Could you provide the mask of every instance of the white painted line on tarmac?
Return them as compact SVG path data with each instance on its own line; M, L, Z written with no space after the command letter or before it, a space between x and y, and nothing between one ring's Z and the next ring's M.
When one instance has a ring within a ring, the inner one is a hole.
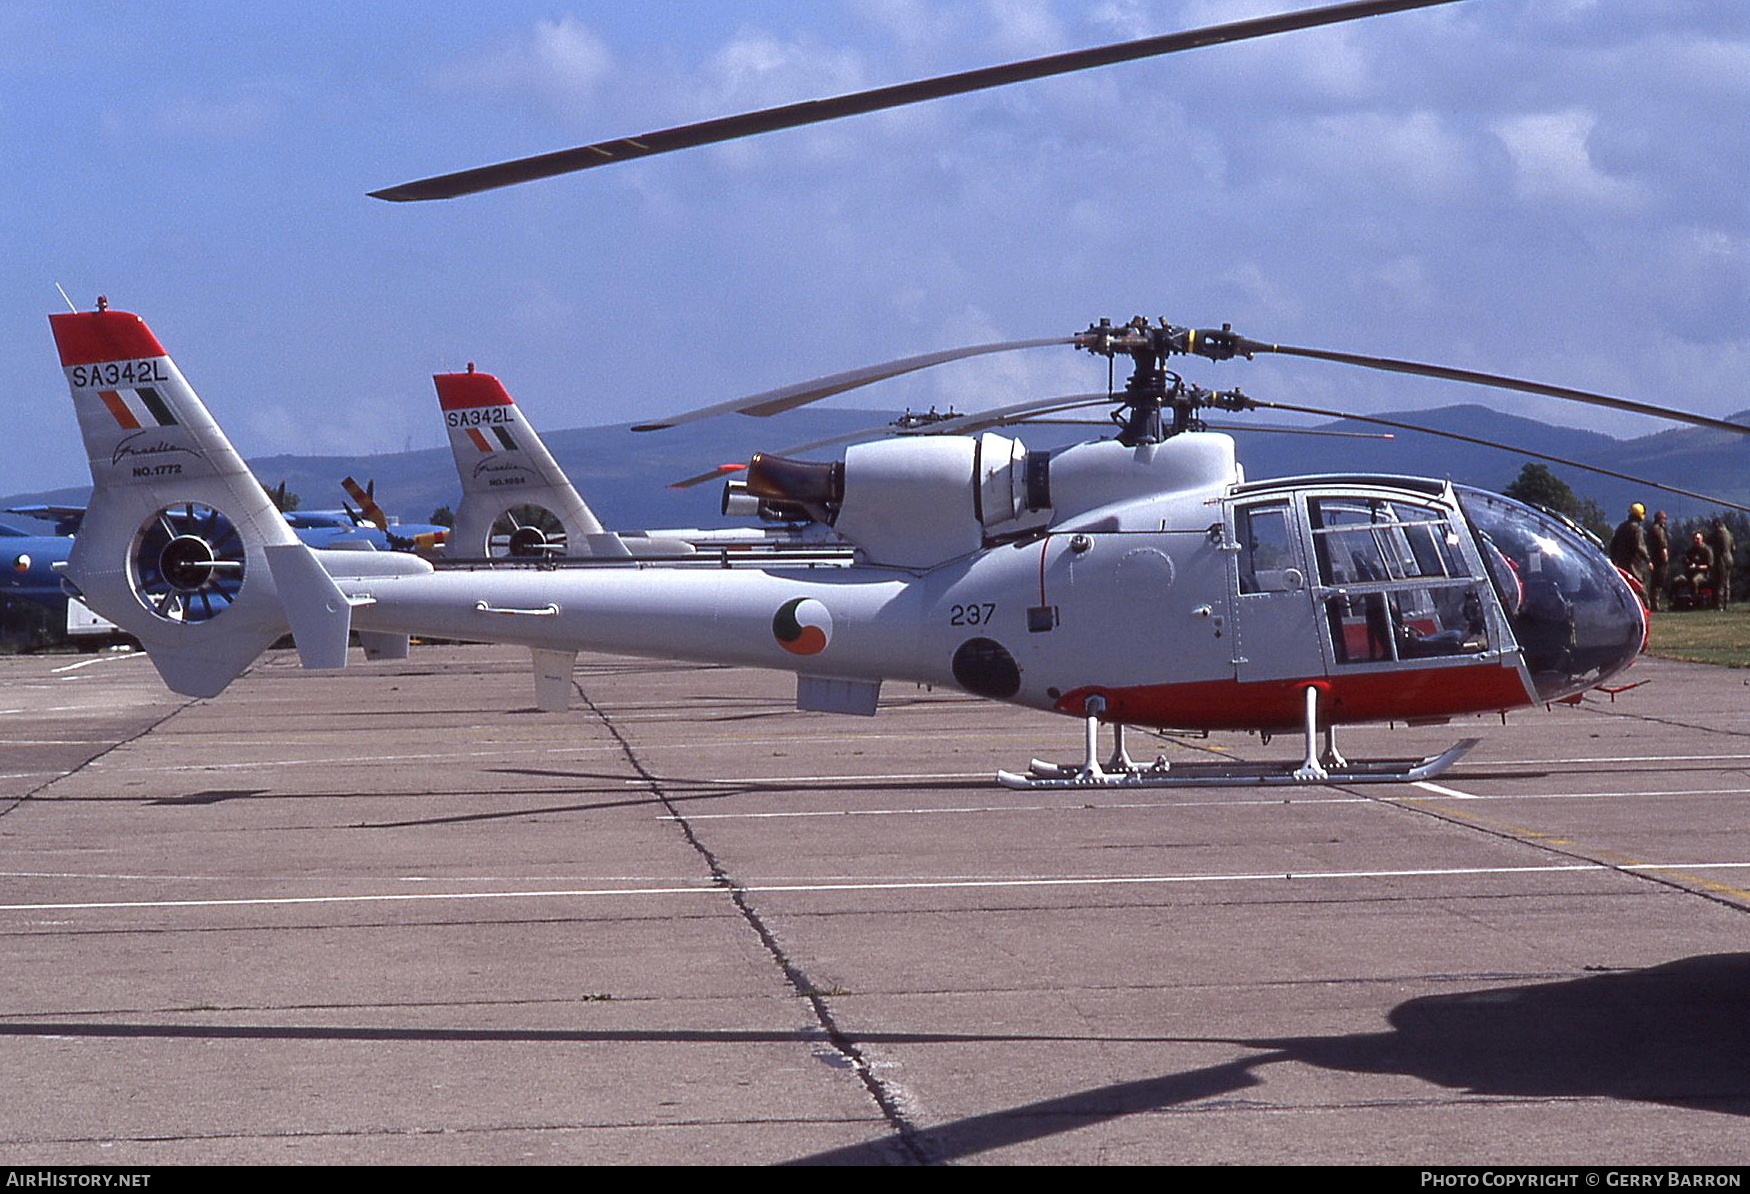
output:
M1653 789L1613 791L1510 793L1472 796L1471 799L1500 801L1519 800L1614 799L1674 797L1737 796L1750 795L1750 788L1737 787L1723 788Z
M83 660L79 662L50 669L50 674L62 674L75 671L98 664L112 663L122 660L147 658L141 653L119 653L113 655L99 656Z
M1634 871L1750 869L1750 862L1715 863L1649 863L1618 866L1596 863L1490 867L1408 869L1352 871L1220 873L1182 875L1039 877L740 885L733 890L746 894L843 894L921 891L1162 886L1187 884L1288 882L1543 875ZM144 911L207 908L279 907L360 904L459 902L490 900L566 900L684 895L728 895L730 888L699 885L632 888L585 888L467 892L386 893L347 895L0 904L0 912Z
M1479 796L1425 781L1415 781L1413 786L1437 794L1455 798L1471 800L1482 799Z
M1573 757L1569 758L1475 759L1471 762L1491 767L1502 766L1535 766L1597 764L1652 764L1682 762L1741 762L1750 759L1750 754L1738 753L1721 754L1604 756Z
M956 815L1024 812L1057 812L1167 810L1213 807L1280 806L1289 803L1315 803L1319 805L1364 804L1373 802L1367 797L1310 797L1296 801L1277 796L1271 798L1204 801L1119 802L1090 804L1084 800L1059 804L1020 804L1008 803L995 805L869 809L796 810L729 813L687 813L684 819L688 822L715 820L855 817L865 816ZM673 814L661 814L659 820L681 820ZM1085 796L1090 793L1065 790L1066 794Z
M1066 812L1152 810L1163 812L1207 808L1281 807L1287 805L1353 805L1418 799L1385 791L1376 796L1323 795L1329 789L1322 785L1310 785L1286 793L1282 787L1273 788L1271 796L1238 799L1186 800L1164 796L1159 801L1089 802L1084 798L1098 789L1065 790L1066 795L1085 797L1058 804L1008 803L967 806L914 806L866 809L807 809L736 812L686 813L686 821L848 817L958 815L1024 812ZM1548 800L1737 796L1750 796L1750 788L1705 788L1701 789L1477 794L1418 780L1411 785L1443 798L1496 802ZM888 780L958 780L987 778L988 772L930 775L756 777L702 781L663 781L668 787L776 787L811 783L868 784L875 787ZM679 820L674 814L659 814L658 820Z
M620 753L622 748L610 741L604 744L556 747L524 746L510 743L484 750L375 755L362 759L339 758L333 755L273 759L156 766L142 765L131 759L114 761L96 760L88 770L119 770L129 774L171 774L191 772L246 771L313 765L341 765L352 763L371 765L425 762L441 762L474 758L509 758L527 756L574 756L593 753ZM644 782L635 776L629 776L626 782Z
M487 892L387 893L336 896L221 898L144 901L102 901L0 905L0 912L20 911L169 910L192 908L257 907L486 900L495 899L571 899L623 895L657 896L662 895L727 894L727 889L708 886L684 887L612 888Z
M667 786L706 786L710 787L762 785L782 786L812 783L856 783L879 784L894 781L990 780L994 784L994 774L991 770L966 773L897 773L779 776L683 779L659 778L659 782Z
M0 715L44 714L53 713L79 713L100 714L121 710L131 712L146 710L146 706L140 703L92 700L83 703L55 706L34 705L16 708L0 709ZM66 696L72 696L76 694L61 692ZM95 692L90 694L94 697L101 695Z

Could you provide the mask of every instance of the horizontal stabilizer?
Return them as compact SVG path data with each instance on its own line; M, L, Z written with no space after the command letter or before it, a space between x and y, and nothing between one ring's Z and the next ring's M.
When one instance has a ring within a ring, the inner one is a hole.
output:
M628 558L633 553L618 534L605 531L584 536L588 551L581 553L596 558Z

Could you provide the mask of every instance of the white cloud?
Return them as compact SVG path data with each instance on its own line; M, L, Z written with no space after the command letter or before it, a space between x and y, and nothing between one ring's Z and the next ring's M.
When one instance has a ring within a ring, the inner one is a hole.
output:
M1658 305L1661 323L1674 337L1697 344L1722 345L1736 340L1741 348L1750 341L1750 235L1716 228L1685 227L1666 230L1648 243L1634 264L1632 277ZM1750 406L1750 394L1745 394L1744 403Z
M253 139L265 131L279 114L279 104L258 93L227 97L182 97L159 107L152 115L151 126L158 134L172 139L194 141L239 141Z
M1510 117L1497 122L1493 128L1512 156L1515 172L1515 191L1519 198L1626 208L1637 205L1642 197L1634 184L1611 177L1595 165L1587 141L1598 119L1593 113L1578 108L1561 111Z
M441 90L463 93L480 93L537 99L559 115L575 115L614 70L614 60L607 46L587 25L568 15L559 19L537 21L533 28L485 59L455 64L442 71L436 83Z
M1029 57L1049 53L1062 48L1064 44L1064 34L1048 0L983 0L989 28L988 43L995 52L1018 57Z
M1272 273L1262 268L1255 262L1247 262L1223 272L1220 280L1224 288L1240 296L1244 305L1273 325L1291 325L1302 317L1305 304L1302 299Z
M1098 27L1110 30L1114 36L1127 40L1133 40L1164 31L1143 0L1106 0L1095 6L1089 15L1092 22Z
M688 107L696 119L751 111L858 90L867 86L863 62L856 53L819 44L815 39L784 38L758 30L743 30L718 49L702 69ZM846 135L842 125L836 122L797 133L781 134L784 158L830 159L838 156ZM713 151L714 158L742 170L766 162L774 142L763 137L719 145Z
M1401 310L1432 310L1438 308L1442 298L1441 289L1436 280L1430 277L1427 262L1420 256L1405 255L1376 264L1366 275L1366 282Z
M1714 90L1723 98L1729 96L1741 99L1750 92L1750 40L1697 39L1682 40L1669 47L1662 58L1664 74L1679 73L1689 86Z
M811 38L785 38L757 30L743 30L714 53L703 71L701 109L716 115L837 94L864 87L865 72L860 58L852 51L825 46Z
M529 53L538 81L554 91L569 94L587 94L612 67L611 57L604 43L582 24L569 16L556 21L542 21L537 23Z
M1414 197L1423 200L1443 200L1462 197L1470 192L1479 166L1462 132L1439 113L1424 110L1411 112L1361 111L1289 123L1273 133L1274 152L1283 159L1275 169L1289 177L1308 178L1316 174L1337 181L1343 188L1385 192L1394 198Z
M1185 57L1207 65L1212 54L1221 65L1220 70L1242 91L1265 87L1272 96L1293 96L1304 102L1346 101L1368 95L1378 88L1377 72L1366 47L1383 43L1369 37L1371 22L1323 27L1236 43L1208 51L1198 50ZM1277 6L1248 0L1221 0L1188 6L1154 32L1194 29L1264 16L1280 10Z

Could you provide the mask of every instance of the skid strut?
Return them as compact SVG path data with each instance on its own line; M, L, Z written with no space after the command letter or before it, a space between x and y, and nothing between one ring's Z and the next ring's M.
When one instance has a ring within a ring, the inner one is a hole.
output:
M1166 775L1170 765L1163 755L1148 764L1139 764L1132 760L1127 749L1124 723L1113 722L1113 751L1104 764L1099 761L1098 745L1099 717L1108 707L1105 699L1097 694L1088 698L1084 704L1084 762L1080 765L1051 763L1037 759L1031 760L1028 777L1014 776L1006 772L999 773L999 780L1009 786L1034 786L1030 780L1052 781L1049 786L1098 786L1131 784L1138 775ZM1009 783L1010 779L1023 780L1020 785Z
M1336 748L1334 724L1327 723L1323 730L1323 746L1319 748L1320 733L1317 722L1318 699L1328 686L1314 683L1304 687L1305 709L1305 758L1302 764L1292 775L1295 780L1303 782L1326 782L1331 774L1329 768L1344 769L1350 765Z

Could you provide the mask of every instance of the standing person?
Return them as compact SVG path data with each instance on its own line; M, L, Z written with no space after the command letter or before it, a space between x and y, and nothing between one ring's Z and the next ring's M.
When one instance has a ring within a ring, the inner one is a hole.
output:
M1713 552L1713 565L1710 577L1714 591L1716 609L1725 610L1729 601L1734 560L1734 542L1733 537L1723 518L1717 515L1713 520L1708 543Z
M1651 564L1644 527L1645 507L1637 501L1629 507L1629 516L1615 529L1608 553L1613 563L1625 573L1633 577L1641 587L1643 604L1647 602L1651 579L1650 570Z
M1687 601L1685 608L1693 609L1701 608L1699 597L1701 586L1708 581L1712 572L1714 559L1713 552L1707 545L1701 530L1692 534L1692 541L1685 554L1684 561L1684 580L1686 585Z
M1655 612L1659 610L1662 598L1670 578L1671 553L1666 511L1660 510L1655 513L1652 525L1645 531L1651 567L1651 583L1648 591L1649 609Z

